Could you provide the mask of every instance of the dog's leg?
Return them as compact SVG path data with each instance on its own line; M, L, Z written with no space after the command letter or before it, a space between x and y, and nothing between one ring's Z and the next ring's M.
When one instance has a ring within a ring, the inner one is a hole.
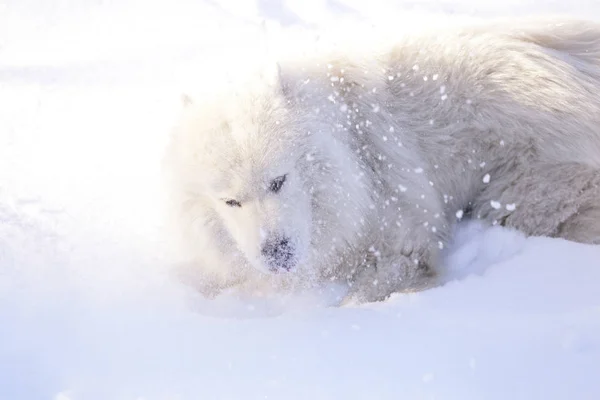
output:
M600 244L600 197L597 197L593 200L587 202L580 207L577 212L559 226L556 236L581 243L596 244Z
M473 203L473 217L487 220L493 223L517 229L530 236L544 236L559 237L583 243L600 243L600 170L582 164L572 163L545 165L537 164L514 175L505 175L496 180L492 174L488 185Z

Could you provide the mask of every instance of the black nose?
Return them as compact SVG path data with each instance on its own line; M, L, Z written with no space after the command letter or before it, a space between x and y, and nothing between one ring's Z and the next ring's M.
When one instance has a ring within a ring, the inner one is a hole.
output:
M265 242L261 250L262 254L265 258L269 267L272 271L289 270L292 268L294 262L293 253L293 247L288 237L278 237L269 239Z

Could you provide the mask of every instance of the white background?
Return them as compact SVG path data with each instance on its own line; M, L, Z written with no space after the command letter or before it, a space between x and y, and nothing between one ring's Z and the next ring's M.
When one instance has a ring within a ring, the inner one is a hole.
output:
M286 27L325 28L337 20L392 22L417 26L437 23L439 16L455 15L487 17L566 12L594 19L600 17L599 1L579 1L373 0L90 1L3 0L0 4L0 398L9 400L212 399L599 399L600 391L600 248L557 240L525 237L501 228L486 229L475 223L462 225L447 256L448 284L419 294L397 295L385 303L360 307L330 308L336 290L260 299L240 299L228 295L213 301L203 300L167 274L168 258L161 239L159 163L167 132L178 110L180 91L210 78L228 54L247 51L263 20Z

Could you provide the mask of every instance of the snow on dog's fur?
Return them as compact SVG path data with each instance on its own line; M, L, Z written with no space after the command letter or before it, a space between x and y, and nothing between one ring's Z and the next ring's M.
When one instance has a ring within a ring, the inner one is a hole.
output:
M392 45L362 50L347 47L280 60L279 65L206 101L189 103L173 134L164 165L169 173L173 218L185 253L194 269L202 273L204 291L215 291L235 285L308 283L337 278L351 283L350 295L360 300L380 300L397 291L419 289L436 283L440 251L447 243L451 227L459 218L471 216L518 229L530 235L547 235L589 243L600 242L600 26L586 21L525 21L449 28L443 31L399 36Z

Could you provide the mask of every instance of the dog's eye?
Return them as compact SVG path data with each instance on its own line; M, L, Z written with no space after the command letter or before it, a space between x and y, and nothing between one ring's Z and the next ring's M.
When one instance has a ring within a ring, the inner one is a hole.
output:
M269 190L274 193L275 193L279 192L283 185L286 179L287 175L283 175L281 176L276 178L271 181L269 185Z
M232 199L227 199L226 201L225 199L225 204L231 207L241 207L241 203L239 201Z

